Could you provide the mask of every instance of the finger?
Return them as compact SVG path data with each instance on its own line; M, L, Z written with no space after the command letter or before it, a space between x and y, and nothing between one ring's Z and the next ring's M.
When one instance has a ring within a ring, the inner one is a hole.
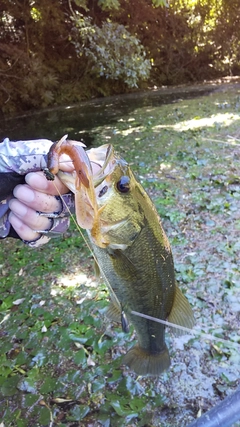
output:
M51 228L52 222L49 218L41 216L34 210L28 207L17 199L13 199L9 201L9 206L11 210L22 222L33 230L36 231L43 231L48 230Z
M10 212L9 217L9 221L12 226L21 239L28 241L32 241L37 240L40 236L40 234L34 231L20 220L14 213Z
M69 192L68 188L63 184L57 176L55 177L54 181L51 181L47 180L43 172L31 172L26 175L25 180L27 184L35 190L51 195L55 195L62 194Z
M59 168L60 170L70 172L74 170L74 166L72 161L71 161L70 157L65 154L62 154L59 159Z
M60 200L56 198L58 196L53 196L37 191L36 191L26 184L22 185L17 185L14 189L13 193L16 198L25 205L36 211L47 213L58 212L62 211L62 205Z

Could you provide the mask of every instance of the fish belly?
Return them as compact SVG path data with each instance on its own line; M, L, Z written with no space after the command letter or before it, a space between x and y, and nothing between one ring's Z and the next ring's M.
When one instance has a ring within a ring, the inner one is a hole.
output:
M139 375L158 375L170 366L170 362L169 353L165 341L165 327L157 323L137 316L132 314L132 310L165 320L171 311L173 301L175 285L175 281L173 265L171 253L164 253L164 261L159 262L156 253L156 249L164 252L164 248L156 244L159 242L154 242L154 236L150 239L146 239L146 231L143 230L132 246L124 251L120 250L103 249L94 245L94 252L103 277L109 287L110 293L113 297L112 300L116 307L116 313L119 309L119 322L121 318L121 308L129 320L133 325L137 335L138 340L138 344L129 351L124 359L124 363ZM117 300L120 304L115 304Z

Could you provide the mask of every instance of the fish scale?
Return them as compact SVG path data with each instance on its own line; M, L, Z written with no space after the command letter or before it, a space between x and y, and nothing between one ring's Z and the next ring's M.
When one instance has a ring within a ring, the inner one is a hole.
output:
M86 152L92 165L97 164L99 169L97 173L92 174L92 167L85 165L84 169L89 185L96 190L86 193L85 184L81 181L83 185L76 187L76 171L72 176L61 173L60 178L76 195L76 205L79 204L77 220L82 227L86 225L87 232L93 249L95 259L110 291L111 301L109 312L116 319L127 329L128 320L132 324L136 332L138 343L130 349L124 358L124 363L139 375L159 375L170 366L170 359L168 349L165 342L165 326L154 321L134 315L132 311L138 312L182 326L192 328L194 321L192 310L189 303L176 284L173 259L170 244L162 227L160 219L153 203L141 185L136 179L127 162L115 153L112 145L105 145ZM79 164L84 162L85 152L79 160ZM84 205L84 199L88 202L89 208Z
M131 353L125 358L125 363L138 373L144 375L149 374L156 375L160 373L169 366L170 362L165 343L165 327L149 320L135 316L130 312L133 310L162 319L166 319L171 311L173 303L175 290L175 280L171 253L159 244L159 240L155 236L148 224L145 222L141 231L130 247L122 251L118 249L114 251L103 249L93 245L93 250L103 275L107 279L107 283L111 286L110 293L113 291L123 307L128 320L133 324L138 338L138 346L135 350L137 356L141 354L141 349L153 356L150 363L145 367L144 361L141 362L139 367L136 367L136 360L132 362L128 361ZM156 259L156 253L162 251L164 254L165 261L161 262L162 257ZM168 361L162 362L163 354ZM116 312L120 308L116 306ZM156 261L160 258L160 262ZM134 360L138 358L134 356Z
M156 322L138 317L131 313L132 310L147 314L160 319L171 319L175 323L185 326L192 327L194 322L191 308L188 302L176 285L173 259L170 245L154 205L144 189L138 182L125 161L116 156L117 160L110 169L108 176L108 191L105 191L104 197L97 201L100 207L104 206L101 213L101 220L108 223L108 231L106 236L110 243L106 248L100 248L91 238L91 232L88 231L94 254L104 278L109 286L110 294L114 294L120 304L116 304L115 298L110 309L113 313L115 304L115 316L121 319L121 312L119 307L123 307L126 317L134 327L138 340L138 344L130 350L124 358L124 362L139 375L158 375L170 366L170 360L168 350L165 343L165 326L157 324ZM122 177L129 178L129 192L123 193L117 190L117 184ZM115 249L117 241L127 246L123 249ZM117 221L121 221L119 228L114 226L111 234L111 225Z

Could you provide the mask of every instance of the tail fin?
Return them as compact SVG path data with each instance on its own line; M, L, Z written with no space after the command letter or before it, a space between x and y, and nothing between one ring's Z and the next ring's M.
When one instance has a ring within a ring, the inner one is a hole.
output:
M176 290L173 304L172 309L169 315L167 320L172 323L189 328L191 329L194 325L194 318L192 310L190 305L188 301L179 288L176 285ZM175 335L177 336L187 333L185 332L174 328L172 329Z
M136 345L128 351L128 353L124 356L123 363L125 364L138 375L148 375L157 376L161 374L165 370L169 368L170 364L170 359L168 350L166 346L164 347L162 353L152 354L147 351Z

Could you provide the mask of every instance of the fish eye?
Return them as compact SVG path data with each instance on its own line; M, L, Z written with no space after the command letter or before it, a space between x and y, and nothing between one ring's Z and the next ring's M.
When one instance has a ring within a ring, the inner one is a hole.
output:
M102 197L107 191L108 190L108 186L106 184L100 191L98 195L98 197Z
M120 180L118 181L116 185L119 192L123 193L127 193L130 189L130 178L127 176L122 176Z

